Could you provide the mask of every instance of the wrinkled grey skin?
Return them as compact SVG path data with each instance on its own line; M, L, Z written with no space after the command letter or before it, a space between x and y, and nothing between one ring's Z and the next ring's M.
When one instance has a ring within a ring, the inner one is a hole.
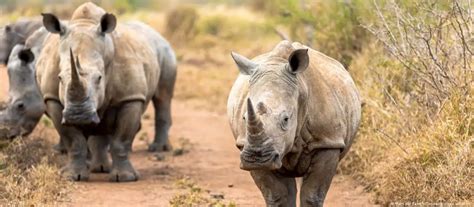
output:
M298 43L292 43L288 41L282 41L270 52L259 56L251 60L235 53L231 54L241 72L230 93L227 108L229 120L236 142L236 146L240 151L241 169L249 171L256 184L261 191L266 202L267 206L296 206L296 188L295 177L303 177L300 198L301 206L322 206L336 169L338 163L349 149L358 129L361 115L361 105L358 92L350 76L340 63L318 52Z
M169 44L149 27L141 23L134 23L118 25L115 17L91 3L85 3L76 10L68 25L62 24L53 14L43 14L43 22L48 31L60 37L48 39L37 66L42 73L36 75L46 103L47 112L61 136L69 156L69 163L63 170L63 174L76 181L88 180L89 172L109 172L109 180L115 182L137 181L138 176L129 159L132 142L140 127L140 119L149 101L153 101L156 111L156 145L150 150L161 150L168 149L168 130L171 124L169 113L176 72L176 60ZM87 153L88 144L92 157L91 166L86 165ZM112 163L107 159L109 150L112 158ZM161 83L162 79L172 79Z
M9 112L5 111L0 115L0 125L10 129L5 131L0 137L12 138L25 135L30 134L35 127L38 121L41 117L45 109L43 100L38 87L34 76L35 70L36 57L38 57L43 47L43 43L48 34L48 32L43 26L31 34L25 42L25 45L18 45L14 48L18 48L15 53L11 53L10 62L8 66L10 86L9 91L11 101L10 101L8 106ZM33 62L25 64L18 64L18 61L22 61L18 55L18 53L28 53L32 51L33 57ZM13 109L15 108L12 104L16 103L16 100L22 100L25 99L29 99L24 105L26 113L14 112ZM59 152L65 153L64 145L60 143L53 148ZM34 73L30 76L25 76L24 67L26 67ZM23 80L27 78L28 84L23 84L18 81ZM40 95L41 99L36 98L36 95ZM31 97L35 94L34 99L26 97ZM34 80L34 85L30 83Z
M24 45L18 44L13 49L9 58L10 60L8 65L9 89L9 99L7 107L4 111L0 112L0 125L8 128L8 132L5 136L10 139L19 136L25 136L31 133L41 117L45 109L41 93L36 83L34 64L34 55L32 51L28 49L24 49Z
M20 44L25 44L26 39L38 29L42 26L41 20L21 20L14 23L7 25L0 29L0 64L7 64L12 50L15 45Z
M153 143L150 144L148 150L152 152L159 151L168 151L172 149L168 139L168 133L172 123L171 116L171 100L173 96L177 72L177 63L175 54L170 44L156 31L147 25L137 21L127 23L127 25L147 37L148 41L157 52L161 70L159 82L159 96L152 99L155 110L155 137Z

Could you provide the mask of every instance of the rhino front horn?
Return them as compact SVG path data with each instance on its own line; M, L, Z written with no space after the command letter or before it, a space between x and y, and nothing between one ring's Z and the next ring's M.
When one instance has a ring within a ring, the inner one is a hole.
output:
M71 72L71 78L70 87L68 90L69 96L72 100L76 100L78 101L83 100L86 96L86 91L85 86L80 77L79 70L80 65L77 57L77 63L76 61L73 54L72 50L70 47L70 52Z
M70 54L71 70L71 80L73 84L78 84L80 81L78 72L75 61L73 53L71 47L70 50Z
M247 103L247 130L248 132L250 137L256 137L260 136L263 132L263 124L256 113L250 98L248 98Z

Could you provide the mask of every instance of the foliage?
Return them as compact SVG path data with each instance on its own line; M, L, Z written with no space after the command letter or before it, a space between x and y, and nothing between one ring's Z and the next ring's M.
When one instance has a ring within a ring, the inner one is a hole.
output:
M25 140L19 138L0 151L0 203L15 206L27 206L39 204L50 205L57 204L65 199L68 192L71 186L70 183L62 179L59 175L59 170L57 166L58 160L53 155L52 144L37 138Z
M472 13L467 12L470 8L455 0L450 4L430 4L432 1L425 0L416 5L417 9L413 9L413 5L405 5L392 1L382 6L373 5L379 16L374 22L369 22L367 27L375 36L373 43L367 45L355 56L350 66L352 75L356 81L366 104L363 109L363 118L358 137L353 147L342 164L342 171L356 177L372 191L376 192L377 201L384 204L395 202L447 202L459 204L472 201L474 183L471 179L474 161L472 150L474 146L474 103L473 71L469 67L473 62L472 55L466 55L472 46L464 44L472 40L471 23L467 24L457 22L472 22Z
M194 7L188 6L180 6L168 12L166 16L166 29L167 35L171 38L175 40L180 40L174 42L181 42L183 43L192 39L196 34L196 22L199 17L197 11Z
M362 46L367 40L367 32L360 24L360 20L372 18L369 12L370 4L366 1L359 0L347 1L316 1L294 0L278 0L276 1L256 1L249 4L255 9L263 9L268 14L268 18L272 18L276 24L281 24L286 26L291 40L301 42L309 46L319 50L340 61L346 66L348 66L354 54L360 50Z
M210 197L204 192L205 190L198 186L195 182L188 178L179 179L175 182L175 186L179 189L184 190L187 192L175 194L170 201L170 205L174 207L179 207L184 206L188 207L195 206L199 206L222 207L233 207L237 206L232 201L226 202L223 200Z

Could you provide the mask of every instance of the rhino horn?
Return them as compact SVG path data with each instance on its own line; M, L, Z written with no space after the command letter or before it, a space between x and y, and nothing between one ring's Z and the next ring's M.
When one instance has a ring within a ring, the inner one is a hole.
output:
M247 130L249 134L249 136L255 138L260 137L262 134L264 130L263 129L263 124L260 119L258 115L257 115L250 99L251 98L247 99Z
M79 101L83 100L86 96L85 89L84 85L81 79L79 74L78 67L80 67L79 60L77 57L77 65L71 48L70 50L71 71L71 80L69 89L69 93L71 100L75 100Z
M75 61L73 54L72 49L70 49L70 54L71 70L71 81L74 85L78 85L76 84L80 83L80 80L78 72Z

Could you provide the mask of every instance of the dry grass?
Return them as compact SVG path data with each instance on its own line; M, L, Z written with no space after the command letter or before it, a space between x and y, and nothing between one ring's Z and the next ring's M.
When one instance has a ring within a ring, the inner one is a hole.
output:
M177 82L175 90L175 98L179 100L183 100L195 107L209 110L217 112L225 112L225 108L227 100L227 95L238 73L237 69L233 68L220 68L216 66L212 66L208 68L205 67L201 68L199 66L187 64L182 64L179 69Z
M372 191L376 192L377 202L386 204L392 202L441 202L460 203L473 201L474 184L472 180L474 159L472 151L474 140L474 106L473 87L467 96L453 90L453 96L445 101L435 117L430 117L431 110L415 102L407 100L405 72L399 64L383 55L383 49L373 44L364 49L354 60L351 69L352 74L357 82L366 103L364 108L362 124L356 141L341 167L343 172L354 176Z
M183 178L175 181L175 187L186 192L175 194L170 201L170 205L174 207L178 207L185 206L183 207L199 206L222 207L234 207L237 205L232 201L226 201L223 199L224 195L215 196L211 195L209 191L205 190L200 187L193 181L188 178Z
M461 22L472 22L473 18L469 8L465 7L460 8L457 0L445 5L431 4L417 4L417 13L410 12L409 6L401 5L391 1L388 5L389 11L379 11L380 19L370 29L388 50L381 49L381 44L368 44L353 60L350 70L359 87L366 104L363 110L363 117L359 135L352 149L342 164L342 171L358 178L369 190L374 191L378 202L384 204L399 202L470 204L474 201L474 189L473 174L474 154L472 150L474 146L474 76L471 66L474 61L473 56L465 55L472 51L472 44L466 44L474 34L472 28ZM432 21L431 16L441 17ZM446 48L450 48L450 53L445 52ZM459 36L459 29L463 34ZM394 10L396 15L391 16Z
M71 183L61 178L58 165L61 161L53 153L52 144L36 136L24 139L19 138L5 146L0 151L0 203L10 206L32 206L40 204L43 205L56 205L67 200L67 194L72 186Z

